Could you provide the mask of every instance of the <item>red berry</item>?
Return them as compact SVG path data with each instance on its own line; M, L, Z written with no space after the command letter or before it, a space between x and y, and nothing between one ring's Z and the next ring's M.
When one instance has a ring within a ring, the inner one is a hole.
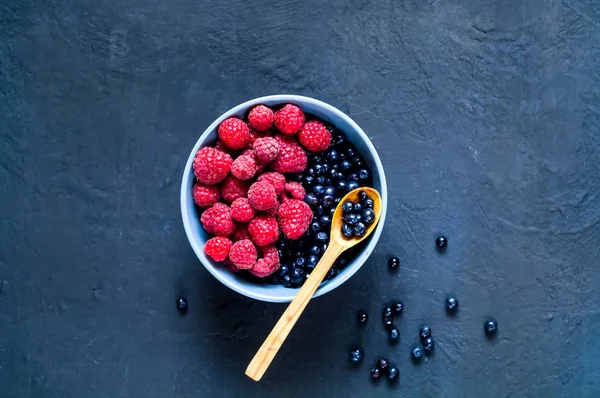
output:
M235 230L233 234L233 240L235 241L239 241L245 239L250 239L250 235L248 231L247 226L244 224L237 224Z
M254 243L259 246L266 246L274 244L277 240L279 235L279 230L278 223L275 217L264 215L259 215L250 221L248 225L248 231Z
M290 199L280 205L279 210L279 222L282 232L290 239L295 240L301 237L308 228L312 220L313 214L308 204L300 200L294 199Z
M223 261L227 258L232 245L232 242L226 237L217 236L210 239L205 243L204 250L205 254L206 254L214 260L219 262Z
M278 211L280 204L279 202L276 202L274 207L273 208L266 211L264 213L271 216L276 217L278 216Z
M304 124L298 135L298 139L301 144L311 152L320 152L326 150L329 146L331 142L331 135L329 131L322 122L316 120L310 121Z
M231 215L234 220L240 222L249 222L255 215L255 210L251 207L247 198L239 198L234 200L231 206Z
M220 236L228 236L232 234L235 228L235 225L231 217L230 207L222 203L218 202L211 207L203 212L201 218L201 222L205 230L210 234Z
M287 104L281 109L275 112L275 125L279 131L287 135L293 135L297 133L301 128L305 121L305 116L303 112L300 108L295 105Z
M254 151L260 163L264 164L269 163L276 159L278 155L279 151L279 144L274 138L270 137L265 137L263 138L257 138L253 146Z
M225 179L221 185L220 188L221 195L224 200L230 203L236 199L240 197L246 197L249 187L248 183L244 182L233 176L229 174Z
M219 183L226 177L230 170L232 163L232 158L227 154L214 148L204 147L198 151L194 159L193 166L194 173L197 179L202 183L208 185L213 185Z
M307 155L303 148L298 144L294 138L280 135L276 135L275 138L279 144L280 148L279 155L273 163L274 170L283 173L296 173L304 171L308 163Z
M249 180L254 176L258 169L258 163L254 155L255 154L245 154L240 156L233 161L231 168L231 173L236 177L241 180Z
M232 117L227 119L222 122L218 129L218 135L223 144L229 148L234 149L243 149L250 137L250 132L248 126L239 118Z
M248 118L248 124L254 129L260 131L264 131L268 129L273 125L274 119L274 114L272 110L264 105L258 105L252 109L249 113Z
M285 191L289 193L290 193L291 197L298 200L302 200L303 201L306 194L304 187L299 182L289 181L285 183Z
M249 272L255 276L262 278L269 276L280 268L280 261L278 251L275 246L270 246L262 248L263 258L257 260L256 264L252 268Z
M257 180L258 182L262 181L266 181L270 183L274 187L276 194L280 194L284 190L285 182L285 177L281 173L275 172L265 172L260 175Z
M253 243L250 240L246 239L234 243L231 248L229 254L229 258L235 266L239 269L251 269L256 262L257 258L257 250Z
M219 187L214 185L204 185L197 182L193 188L193 195L194 201L199 207L206 208L210 207L220 199Z
M248 199L251 206L257 210L262 211L268 210L274 207L277 201L277 196L274 187L269 183L265 181L256 182L251 185L248 191Z

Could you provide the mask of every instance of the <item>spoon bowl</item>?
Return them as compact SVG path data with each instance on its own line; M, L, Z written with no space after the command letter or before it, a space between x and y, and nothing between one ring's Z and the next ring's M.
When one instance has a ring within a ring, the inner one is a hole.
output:
M330 243L335 240L343 248L342 252L358 244L368 237L376 227L381 215L381 204L382 200L380 194L376 189L368 187L360 187L346 194L340 201L332 217L331 231L330 236ZM356 237L348 238L343 235L341 231L341 227L343 223L343 211L342 206L346 201L359 202L359 194L361 191L366 193L374 202L373 208L375 215L374 221L369 226L368 224L365 234L361 237Z

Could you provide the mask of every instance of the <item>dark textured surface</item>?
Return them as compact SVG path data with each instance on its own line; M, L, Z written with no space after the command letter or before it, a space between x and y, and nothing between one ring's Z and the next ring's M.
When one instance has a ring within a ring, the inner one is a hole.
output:
M2 0L0 8L0 397L282 397L387 395L441 397L600 397L600 80L600 5L596 0L550 1L250 1L220 2L136 0L120 1ZM322 99L349 113L372 138L386 167L391 197L389 216L381 242L368 264L344 286L311 304L262 382L256 384L243 375L245 366L285 307L248 300L221 286L201 267L188 244L180 221L178 195L183 163L199 134L221 113L244 100L271 93L297 93ZM400 345L389 346L379 320L382 305L395 297L404 300ZM430 323L436 340L435 357L416 367L408 357L421 321ZM399 365L401 376L396 386L370 384L369 367L381 353ZM356 371L347 363L348 347L356 342L365 346L365 361ZM462 304L457 318L446 317L442 301L448 291L456 294ZM500 333L493 343L483 338L483 322L488 314L498 318ZM448 252L441 257L434 251L434 238L439 231L449 236ZM400 273L390 276L384 263L392 252L402 258ZM364 332L355 327L355 311L366 308L372 317ZM190 312L180 318L174 303L179 293L189 297Z

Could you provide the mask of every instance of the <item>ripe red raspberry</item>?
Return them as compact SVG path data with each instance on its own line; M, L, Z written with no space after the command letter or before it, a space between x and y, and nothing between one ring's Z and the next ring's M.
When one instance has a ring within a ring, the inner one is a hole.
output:
M311 152L320 152L326 150L329 146L331 142L331 135L329 131L321 121L313 120L304 124L298 135L298 139L301 144Z
M232 149L243 149L249 139L250 133L248 126L239 118L232 117L227 119L222 122L218 129L218 136L224 145Z
M205 254L206 254L214 260L219 262L223 261L227 258L232 245L232 242L226 237L217 236L210 239L205 243L204 250Z
M279 202L276 202L274 207L264 212L264 214L275 217L279 216L278 215L278 211L280 204Z
M311 222L313 215L309 205L302 201L294 199L290 199L280 205L279 210L279 221L282 232L290 239L295 240L301 237L308 228Z
M269 163L276 159L279 153L279 143L273 138L271 137L257 138L253 146L254 151L260 163L265 164Z
M258 105L251 110L248 115L248 124L254 129L260 131L264 131L268 129L273 125L274 119L274 114L272 110L264 105Z
M301 128L305 121L305 116L303 112L300 108L295 105L287 104L281 109L275 112L275 125L279 131L287 135L293 135L297 133Z
M213 185L218 183L224 179L230 171L232 163L232 158L227 154L214 148L204 147L199 150L194 159L193 166L194 173L197 179L202 183L208 185Z
M257 180L258 182L262 181L266 181L270 183L274 187L276 194L280 194L284 190L285 182L285 177L281 173L275 172L265 172L259 176Z
M269 246L262 249L263 254L263 258L258 259L256 263L249 272L255 276L262 278L269 276L280 268L280 260L277 248L274 246Z
M250 240L246 239L234 243L231 248L229 252L229 258L235 266L239 269L251 269L256 262L257 258L257 250L253 243Z
M246 155L241 155L233 161L231 168L231 173L236 177L241 180L248 180L252 178L256 173L258 169L258 162L253 154L244 154Z
M280 148L279 155L273 163L274 170L283 173L295 173L304 171L307 165L307 155L303 148L298 144L294 138L280 135L276 135L275 138L279 144Z
M264 215L259 215L252 219L248 225L248 231L254 243L259 246L266 246L274 244L277 240L279 235L279 230L278 223L275 217Z
M228 258L222 263L224 264L226 269L231 272L233 273L237 273L240 272L240 269L235 266L232 261Z
M230 175L225 178L225 179L220 186L220 190L222 198L229 203L240 197L246 197L248 191L249 185L244 181L242 181L234 176Z
M237 198L231 205L231 215L234 220L240 222L249 222L255 215L255 210L251 207L247 198Z
M302 200L303 201L306 194L305 190L302 185L299 182L289 181L285 183L285 191L291 194L291 197L298 200Z
M214 144L214 148L231 156L233 160L237 155L237 151L229 148L224 145L221 141L217 141L215 145Z
M237 224L235 230L233 234L233 240L235 241L239 241L245 239L250 239L250 235L248 231L247 226L244 224Z
M210 234L220 236L228 236L232 234L235 228L235 225L231 217L231 212L229 207L223 203L217 202L211 207L203 212L201 218L201 222L205 230Z
M220 199L219 187L214 185L204 185L197 182L193 188L193 195L194 201L199 207L206 208L210 207L216 202Z
M249 187L248 194L248 199L251 206L257 210L262 211L268 210L274 207L277 201L277 196L274 187L269 183L265 181L256 182Z

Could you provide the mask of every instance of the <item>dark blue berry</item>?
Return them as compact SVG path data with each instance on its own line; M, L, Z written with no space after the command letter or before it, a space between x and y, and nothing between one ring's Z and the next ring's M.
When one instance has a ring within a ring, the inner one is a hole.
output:
M318 184L322 185L325 184L326 178L323 176L319 176L315 179L315 183Z
M354 203L351 201L345 201L342 206L342 210L345 212L352 212L354 209Z
M358 222L353 228L355 236L360 237L364 236L366 232L366 227L364 223L360 222Z
M327 226L331 224L332 220L330 216L326 215L324 215L320 217L320 222L323 226Z
M341 170L345 171L349 171L352 167L352 165L349 161L345 160L343 160L340 164L340 166Z
M325 173L325 168L323 164L318 163L314 165L314 167L315 175L319 176Z
M487 336L490 337L495 336L498 330L497 320L493 319L489 319L485 322L484 327L484 329Z
M323 185L315 185L313 188L313 190L314 194L318 195L322 195L324 191L324 189Z
M335 207L331 207L329 210L329 214L332 218L335 213L336 208Z
M278 254L280 258L284 257L284 251L280 249L278 249Z
M435 242L437 247L440 249L442 249L446 247L448 243L447 239L443 236L438 236L440 237L437 237Z
M319 232L321 230L321 226L319 222L315 221L314 220L311 224L310 229L312 232Z
M411 351L411 355L413 360L416 361L420 360L422 358L423 354L423 350L418 346L414 346Z
M371 377L373 380L377 380L380 378L381 374L381 373L380 369L376 368L372 368L370 372Z
M400 263L400 260L396 257L390 257L388 261L388 266L393 270L399 267Z
M315 207L314 211L318 217L324 214L325 210L322 206L323 205L319 205Z
M447 311L452 314L456 312L458 308L459 304L458 300L455 296L449 295L445 300L445 306Z
M327 155L327 160L332 163L336 163L339 159L339 154L335 149L331 149Z
M319 232L318 234L317 232L316 238L317 242L326 242L328 241L328 237L326 233L324 232Z
M344 221L349 225L353 226L354 225L358 222L357 215L353 213L349 213L344 216L343 217Z
M376 366L379 370L384 371L384 372L388 370L389 366L390 365L388 360L385 358L379 358Z
M321 248L323 254L326 251L328 247L328 243L325 243L321 245Z
M368 321L368 315L366 312L362 311L358 313L358 322L361 324L366 324Z
M299 268L303 268L306 262L306 259L303 257L298 257L295 262L295 266Z
M353 181L355 182L359 180L358 175L355 173L353 173L348 176L348 181Z
M331 186L327 186L324 191L324 195L331 196L335 196L335 188Z
M350 353L350 358L351 362L356 363L357 363L361 362L364 356L364 351L360 348L354 348L356 349L352 349Z
M366 169L360 169L358 173L359 180L366 180L368 179L370 174L368 170Z
M331 170L330 168L328 175L330 179L337 179L339 171L338 172L337 168L332 168Z
M368 194L364 191L360 191L358 194L358 197L361 202L363 202L368 198Z
M334 200L333 196L325 195L324 195L321 201L322 204L324 208L329 208L334 205Z
M307 259L307 267L310 268L314 268L318 262L319 260L319 258L315 255L309 255Z
M288 274L289 274L290 269L288 265L281 265L278 272L279 272L280 277L282 277Z
M391 316L384 316L383 321L384 325L389 328L393 326L393 317Z
M341 231L343 235L347 238L352 238L353 236L353 228L349 225L345 223L343 225L342 223Z
M425 352L426 353L431 353L433 350L435 345L432 337L427 337L427 338L423 340L423 349Z
M310 251L311 254L319 256L317 255L319 255L323 252L321 252L321 247L316 245L314 246L312 246L309 251Z
M359 213L362 211L363 207L361 203L355 203L354 206L354 212Z
M285 274L282 278L282 283L284 287L291 287L292 283L291 278L289 273L287 274Z
M353 148L349 147L348 149L347 147L345 154L346 152L346 155L350 158L354 157L356 154Z
M391 381L396 381L398 378L399 374L399 370L395 365L394 367L393 365L389 367L388 374L388 379Z
M186 298L182 297L183 298L178 298L176 304L177 304L177 308L180 313L186 313L188 310L188 303Z
M346 193L347 191L347 185L345 181L340 180L340 181L337 182L335 187L338 192L342 194Z
M400 335L399 331L396 327L392 327L389 331L389 339L393 342L397 341L399 339Z
M356 169L358 169L362 167L363 166L363 162L361 158L357 157L353 157L355 158L352 158L351 162Z
M312 167L305 170L305 174L308 176L313 176L313 177L315 176L315 172L313 168Z
M422 342L426 339L430 337L431 337L432 332L430 327L426 325L422 325L420 329L419 334Z
M399 315L402 313L403 309L403 304L401 301L397 301L393 303L392 304L392 308L393 312L395 315Z
M305 274L304 270L301 268L296 268L292 271L291 276L291 280L292 284L299 284L304 280Z
M367 199L363 201L365 207L368 208L373 208L374 204L374 201L372 199L368 198Z
M313 206L317 205L318 201L319 201L317 195L316 195L313 193L308 193L310 194L306 194L304 200L309 206Z
M328 272L326 276L326 279L329 280L333 278L338 275L338 270L334 268L331 268Z
M334 184L333 183L331 179L330 178L326 178L325 177L324 182L323 184L327 186L330 185Z
M309 176L304 177L303 182L302 182L304 186L309 187L314 183L314 177L309 175Z
M334 137L335 143L335 145L340 146L341 146L346 142L346 138L343 134L339 134Z
M363 221L367 224L371 224L374 220L375 219L375 215L374 211L370 208L366 208L362 213L362 217Z
M348 192L353 191L353 190L358 188L359 186L359 184L355 181L349 181L347 184L347 190Z
M388 317L393 317L393 310L391 306L387 306L383 308L382 316L383 318Z

